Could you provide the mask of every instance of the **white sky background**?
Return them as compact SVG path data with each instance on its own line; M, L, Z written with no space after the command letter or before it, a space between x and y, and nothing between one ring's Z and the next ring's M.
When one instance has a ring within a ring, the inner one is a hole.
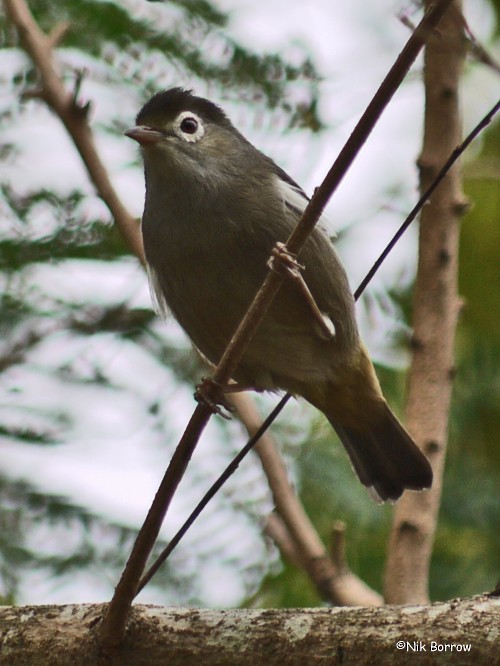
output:
M152 363L150 356L124 341L119 349L105 334L79 340L51 331L29 355L29 365L15 366L0 377L1 408L15 423L20 397L11 389L20 385L34 425L43 423L45 410L67 410L76 420L71 431L61 430L62 444L56 447L21 445L0 437L0 466L12 479L29 479L40 491L61 494L116 523L138 528L165 469L165 451L153 417L144 410L144 401L160 397L173 442L181 432L193 408L190 388L180 388L167 370ZM409 36L408 31L395 17L404 4L391 0L336 2L329 0L265 0L218 0L215 4L231 15L228 32L252 50L278 52L292 59L304 44L322 75L320 113L329 130L315 137L304 131L289 133L273 128L273 117L256 124L244 103L231 102L231 95L210 88L211 97L225 107L234 122L252 141L290 173L309 193L319 184L373 93ZM353 285L357 285L415 201L417 178L415 163L421 141L422 91L417 68L397 95L328 209L333 229L350 229L340 249ZM4 179L28 192L44 186L68 193L77 187L90 194L83 205L86 216L107 218L107 213L94 195L73 147L57 120L38 103L4 134L20 151L8 164ZM111 265L67 262L63 284L55 264L32 266L26 280L27 297L51 312L59 301L113 303L119 294L125 302L150 303L145 278L132 259ZM237 568L246 560L256 565L267 556L255 528L243 514L237 519L222 499L186 540L187 546L223 534L227 556L240 565L226 568L214 559L194 563L200 577L199 596L206 605L237 605L244 593ZM95 101L94 121L98 144L121 195L134 214L141 214L143 199L142 173L133 163L137 150L129 139L100 131L100 125L117 115L131 124L141 103L132 90L103 84L94 60L87 63L92 74L84 83L84 94ZM387 345L397 314L383 296L387 284L407 285L413 274L415 259L415 232L410 232L373 283L384 307L361 312L363 329L374 356L399 363L402 359L389 353ZM62 583L45 579L39 571L25 579L19 602L73 602L106 600L116 581L103 582L98 573L70 577ZM489 109L499 92L494 76L476 64L464 83L464 114L466 131ZM192 479L207 484L226 456L226 443L213 419L194 459ZM61 384L49 372L63 361L81 376L98 364L119 388L112 394L78 384L61 392ZM468 0L466 17L479 40L487 44L493 20L487 2ZM269 500L255 461L246 464L245 486L263 513L269 509ZM164 534L171 535L201 492L193 493L188 480L185 493L178 495ZM53 548L56 553L71 535L30 534L32 548ZM37 210L37 229L40 236L50 233L56 221ZM6 206L0 202L0 233L12 234L12 221ZM126 5L145 11L162 12L162 6L131 0ZM13 92L0 77L2 107L11 105ZM4 66L15 67L22 55L14 52L0 54ZM158 323L181 346L185 344L172 324ZM295 405L284 419L299 420L304 408ZM82 67L82 54L65 52L64 58ZM152 590L144 594L143 601L165 601ZM172 85L194 85L189 81L170 81ZM240 482L236 479L231 486L236 493ZM394 202L387 193L399 192Z

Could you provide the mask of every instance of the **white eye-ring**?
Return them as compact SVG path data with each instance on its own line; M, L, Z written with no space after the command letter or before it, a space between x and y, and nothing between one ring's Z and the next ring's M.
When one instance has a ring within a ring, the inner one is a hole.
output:
M203 123L199 116L197 116L194 112L188 111L182 111L177 117L174 123L174 129L177 135L188 142L196 142L204 136L205 131Z

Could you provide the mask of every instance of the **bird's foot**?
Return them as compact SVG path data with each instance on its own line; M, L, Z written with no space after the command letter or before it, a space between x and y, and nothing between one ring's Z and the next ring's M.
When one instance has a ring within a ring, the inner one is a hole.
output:
M236 410L226 398L226 395L253 389L254 387L242 385L237 383L232 383L224 385L220 384L210 377L203 377L198 385L197 384L194 396L198 403L202 403L209 407L213 413L217 414L228 420L232 419L230 414Z
M271 256L268 261L267 264L269 268L295 281L303 279L300 271L306 267L298 262L296 255L288 251L285 244L281 242L277 242L272 250Z

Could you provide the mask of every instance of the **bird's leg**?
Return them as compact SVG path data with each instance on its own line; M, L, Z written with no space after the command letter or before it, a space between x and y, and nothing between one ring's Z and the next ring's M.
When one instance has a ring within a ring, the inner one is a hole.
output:
M250 390L256 390L255 387L240 384L233 382L229 384L223 385L217 382L210 377L203 377L198 385L196 385L194 396L197 401L206 405L215 413L228 420L231 418L230 413L235 411L234 407L225 399L225 395Z
M268 261L268 267L275 271L284 275L296 285L303 296L311 311L317 325L319 335L324 339L331 340L335 335L335 328L332 320L321 312L310 290L302 276L301 272L305 267L299 263L295 255L289 252L281 242L277 242L272 251L272 255Z

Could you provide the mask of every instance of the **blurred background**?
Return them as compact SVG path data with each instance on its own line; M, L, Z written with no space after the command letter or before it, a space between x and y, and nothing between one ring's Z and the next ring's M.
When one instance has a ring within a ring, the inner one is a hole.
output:
M205 371L175 322L159 320L152 310L145 274L120 237L104 204L97 198L80 159L58 118L26 92L36 87L37 72L19 46L15 29L0 15L0 330L0 599L5 603L60 603L108 600L175 446L194 407L193 386ZM99 151L120 196L133 215L140 217L145 193L138 149L123 134L144 102L157 90L181 85L222 105L237 127L311 193L324 175L410 33L398 16L419 22L414 3L391 0L338 2L289 0L258 3L247 0L122 0L33 0L27 4L45 32L68 20L70 28L55 56L68 90L82 77L78 99L91 102L90 120ZM498 119L469 150L463 160L464 188L473 205L463 220L460 265L460 292L465 304L457 334L455 387L443 499L431 572L431 596L435 600L492 590L500 568L500 306L500 135ZM285 562L261 529L273 505L258 460L251 454L217 496L140 598L145 603L215 606L307 606L321 603L304 574ZM355 288L417 200L418 175L415 164L421 142L423 99L420 59L397 94L328 209L331 232ZM306 509L327 543L335 519L346 522L348 564L368 584L380 591L392 508L373 505L357 479L331 429L313 409L292 400L273 428ZM406 233L358 305L360 324L389 401L400 414L405 406L405 372L409 359L412 287L416 264L416 228ZM175 532L201 496L246 440L240 424L214 418L205 432L161 534L163 545ZM498 99L500 76L493 69L469 57L463 81L464 132L468 132ZM464 13L474 36L500 61L499 0L467 0ZM257 396L264 414L277 402L276 396Z

